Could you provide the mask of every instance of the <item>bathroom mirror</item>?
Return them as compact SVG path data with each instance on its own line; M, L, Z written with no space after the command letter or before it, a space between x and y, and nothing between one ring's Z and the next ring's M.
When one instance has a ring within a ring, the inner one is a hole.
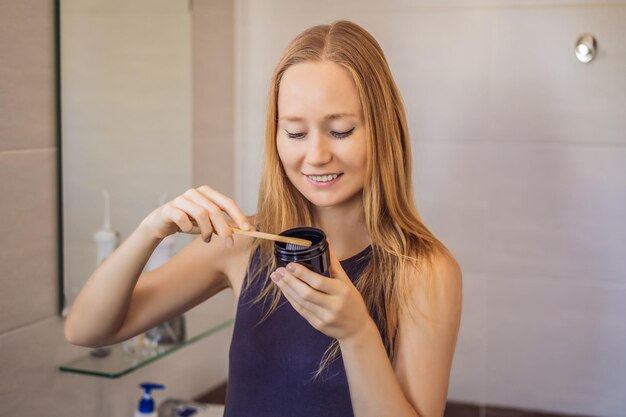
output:
M59 21L60 137L59 141L62 205L59 215L62 227L61 264L62 293L60 311L64 315L82 287L97 266L97 247L93 236L105 223L105 201L103 190L110 196L110 224L119 234L119 243L123 242L144 218L159 205L163 197L171 199L191 186L191 18L188 0L60 0L58 4ZM188 241L189 236L176 235L176 239ZM179 248L187 242L176 242Z

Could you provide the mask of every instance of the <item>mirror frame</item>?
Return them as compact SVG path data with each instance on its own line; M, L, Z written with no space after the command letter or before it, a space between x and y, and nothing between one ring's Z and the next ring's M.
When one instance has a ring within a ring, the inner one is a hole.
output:
M62 149L61 144L62 140L61 105L61 64L60 15L60 0L54 0L53 5L53 33L54 43L53 47L54 69L55 125L55 137L57 173L56 181L57 187L57 206L58 244L57 260L58 264L57 272L58 274L57 280L58 284L58 314L63 317L65 301L64 280L64 249L63 245L64 239L63 204L62 171Z

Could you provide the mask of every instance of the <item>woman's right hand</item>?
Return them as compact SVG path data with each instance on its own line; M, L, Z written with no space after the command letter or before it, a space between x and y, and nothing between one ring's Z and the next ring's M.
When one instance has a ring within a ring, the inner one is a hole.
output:
M232 247L233 243L232 232L224 215L223 210L232 218L241 230L254 230L247 218L232 199L218 192L206 185L197 188L193 188L153 211L142 221L140 226L147 230L151 235L158 239L162 239L177 232L200 234L205 242L209 242L214 233L224 240L227 247Z

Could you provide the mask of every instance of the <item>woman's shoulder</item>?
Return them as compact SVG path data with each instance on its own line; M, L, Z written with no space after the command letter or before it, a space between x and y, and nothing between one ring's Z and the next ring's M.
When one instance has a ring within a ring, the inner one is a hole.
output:
M430 262L428 264L429 267L425 269L431 278L435 278L439 277L439 281L444 281L442 284L446 282L453 285L461 280L462 274L460 265L456 258L449 249L442 247L433 250L429 255Z
M437 317L451 316L453 317L459 314L462 302L462 271L459 263L451 251L443 247L431 251L418 266L413 265L413 279L409 280L412 304L418 307L425 315Z

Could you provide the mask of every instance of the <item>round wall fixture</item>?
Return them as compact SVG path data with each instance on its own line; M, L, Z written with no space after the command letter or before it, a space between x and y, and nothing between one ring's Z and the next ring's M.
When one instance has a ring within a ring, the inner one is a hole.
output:
M595 38L590 34L587 33L580 36L577 40L575 50L576 56L579 61L583 63L587 63L593 60L596 55L597 51L597 43Z

